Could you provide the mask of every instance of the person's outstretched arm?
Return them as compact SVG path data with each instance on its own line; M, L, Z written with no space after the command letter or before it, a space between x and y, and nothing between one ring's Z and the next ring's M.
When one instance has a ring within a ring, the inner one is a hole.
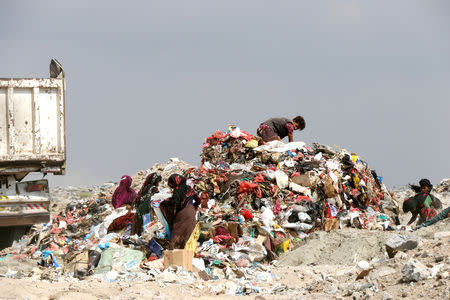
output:
M418 212L414 212L413 211L412 216L408 223L406 224L408 225L412 224L416 219L418 215Z

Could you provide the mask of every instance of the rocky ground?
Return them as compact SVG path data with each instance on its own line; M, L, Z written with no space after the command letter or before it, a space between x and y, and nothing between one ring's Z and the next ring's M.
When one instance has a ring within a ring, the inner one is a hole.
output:
M253 282L253 288L260 293L248 291L249 295L235 296L226 294L228 289L235 286L235 282L226 280L208 281L189 280L183 277L166 279L158 281L145 281L138 278L134 280L108 283L91 278L80 280L65 277L57 281L42 280L39 275L17 279L1 278L0 283L2 290L1 299L71 299L78 297L85 299L212 299L242 298L247 299L427 299L450 299L450 281L449 277L450 267L450 224L448 220L437 225L406 234L418 240L418 245L415 249L400 252L390 259L386 257L384 243L389 237L398 233L349 229L327 233L319 233L311 235L303 246L287 254L274 266L268 266L275 277ZM416 266L412 273L404 271L414 262ZM364 278L358 279L358 275L364 272L368 273ZM27 267L27 262L18 262L23 269ZM415 275L420 281L410 281ZM368 267L361 262L366 260Z
M226 279L205 281L196 279L183 271L157 279L137 277L115 282L106 282L90 277L84 280L68 277L51 276L35 265L35 261L24 258L6 266L0 265L0 274L10 274L12 278L0 277L1 299L203 299L334 299L450 299L450 221L448 219L432 226L415 231L381 231L361 230L349 228L328 233L321 231L309 235L300 246L286 253L277 261L270 265L261 265L253 271L260 275L251 281L240 281ZM68 203L100 193L110 193L115 183L105 183L104 185L92 187L76 187L54 188L52 192L54 211L64 206ZM386 241L406 234L404 245L397 244L399 251L390 259L386 250ZM445 208L450 205L449 179L446 184L437 185L435 194L440 197ZM398 188L394 190L397 199L401 200L410 194L407 188ZM242 286L242 295L228 294L229 290L236 290L237 286ZM403 225L408 219L410 215L400 215Z

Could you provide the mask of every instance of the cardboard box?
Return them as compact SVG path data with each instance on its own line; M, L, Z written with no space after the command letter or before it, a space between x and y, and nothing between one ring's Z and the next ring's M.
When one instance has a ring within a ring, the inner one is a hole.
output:
M193 252L190 250L178 249L174 249L176 250L168 250L164 251L164 269L167 269L170 265L182 266L188 270L189 271L193 271L192 261L193 257Z

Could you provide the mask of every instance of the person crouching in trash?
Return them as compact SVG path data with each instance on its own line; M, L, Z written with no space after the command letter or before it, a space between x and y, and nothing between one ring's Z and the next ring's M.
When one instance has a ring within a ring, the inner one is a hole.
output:
M170 249L184 249L185 245L194 229L196 224L196 210L201 201L194 189L188 185L187 186L186 179L182 175L174 174L169 177L168 182L169 187L173 189L172 197L162 202L160 206L162 212L171 232Z
M407 225L412 224L416 219L419 214L419 218L418 225L433 218L437 214L436 210L442 207L441 201L436 197L430 194L433 187L431 183L428 179L422 179L418 182L420 186L410 185L410 188L417 194L412 197L406 199L403 204L403 212L411 212L412 216Z
M259 128L257 130L257 135L262 138L263 141L266 142L277 140L281 141L284 137L288 136L289 142L293 142L293 130L303 130L305 127L305 119L301 116L297 116L292 120L285 118L272 118L260 124Z

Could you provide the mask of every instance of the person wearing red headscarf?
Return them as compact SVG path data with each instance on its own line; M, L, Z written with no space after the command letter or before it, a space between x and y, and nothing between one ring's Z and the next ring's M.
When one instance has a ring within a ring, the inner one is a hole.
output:
M112 205L115 209L127 204L130 206L136 197L136 192L131 188L132 178L127 175L122 176L122 177L119 185L114 192L112 198Z

